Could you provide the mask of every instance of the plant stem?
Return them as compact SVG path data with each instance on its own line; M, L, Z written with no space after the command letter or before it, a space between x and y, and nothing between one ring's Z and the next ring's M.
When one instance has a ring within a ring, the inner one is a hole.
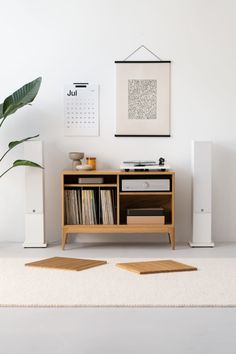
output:
M0 163L3 159L11 149L8 149L3 155L0 159Z
M37 135L23 139L19 141L16 141L17 145L16 143L12 148L10 144L12 143L9 144L10 148L6 151L0 159L0 163L8 153L9 152L14 148L20 144L21 144L26 141L30 140L39 136L39 134L37 134Z
M1 122L0 125L0 129L3 123L6 118L7 117L4 117Z
M16 166L11 166L11 167L7 169L4 173L0 175L0 179L2 177L9 171Z

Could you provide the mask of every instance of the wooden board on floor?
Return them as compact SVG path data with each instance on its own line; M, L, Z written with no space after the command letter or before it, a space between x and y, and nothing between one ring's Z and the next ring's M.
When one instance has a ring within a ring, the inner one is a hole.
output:
M171 272L190 271L197 270L197 268L193 266L188 265L178 262L171 260L161 260L157 261L152 261L138 262L120 263L116 264L117 267L133 272L140 274L162 273L167 272Z
M52 258L44 259L42 260L29 263L26 263L25 266L39 267L46 268L56 269L69 270L79 271L105 264L108 262L106 261L97 260L83 259L74 258L58 257L54 257Z

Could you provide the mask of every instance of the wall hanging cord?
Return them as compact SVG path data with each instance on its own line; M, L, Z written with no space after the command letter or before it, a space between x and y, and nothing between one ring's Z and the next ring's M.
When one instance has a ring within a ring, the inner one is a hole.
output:
M145 46L146 45L142 45L139 47L134 51L127 57L122 61L126 61L133 55L142 48L143 48L152 54L156 58L160 61L161 61L163 60L159 57Z

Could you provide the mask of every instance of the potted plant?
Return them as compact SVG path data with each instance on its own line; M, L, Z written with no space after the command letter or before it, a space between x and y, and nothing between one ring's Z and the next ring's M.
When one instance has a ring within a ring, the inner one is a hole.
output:
M0 103L0 129L1 129L7 117L14 113L20 108L26 105L29 105L34 100L38 93L41 84L42 78L38 76L38 78L30 82L23 86L5 99L1 105ZM39 168L43 167L33 161L25 160L16 160L8 169L0 173L0 178L4 176L8 172L12 169L19 166L27 166ZM20 144L24 143L26 141L30 140L39 136L40 135L36 135L19 140L11 141L8 145L8 149L0 158L0 166L2 161L10 151Z

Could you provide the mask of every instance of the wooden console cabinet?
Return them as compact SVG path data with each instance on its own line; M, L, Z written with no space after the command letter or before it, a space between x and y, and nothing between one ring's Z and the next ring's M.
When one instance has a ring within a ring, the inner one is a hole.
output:
M168 237L169 242L173 250L175 248L175 230L174 215L175 193L175 172L171 171L159 172L155 171L131 172L103 170L81 171L71 170L67 170L62 172L62 248L63 250L70 234L98 233L147 233L158 234L165 233ZM100 190L107 190L105 189L113 190L112 194L115 195L115 211L114 224L101 224L103 223L89 225L87 224L67 224L66 219L66 210L65 201L67 193L66 190L92 190L96 193L100 193ZM127 208L154 208L162 207L165 212L165 224L127 224ZM122 191L121 185L122 179L155 179L168 178L170 181L170 191L131 191L133 192ZM83 183L79 183L79 177L98 177L103 178L103 183L92 184Z

